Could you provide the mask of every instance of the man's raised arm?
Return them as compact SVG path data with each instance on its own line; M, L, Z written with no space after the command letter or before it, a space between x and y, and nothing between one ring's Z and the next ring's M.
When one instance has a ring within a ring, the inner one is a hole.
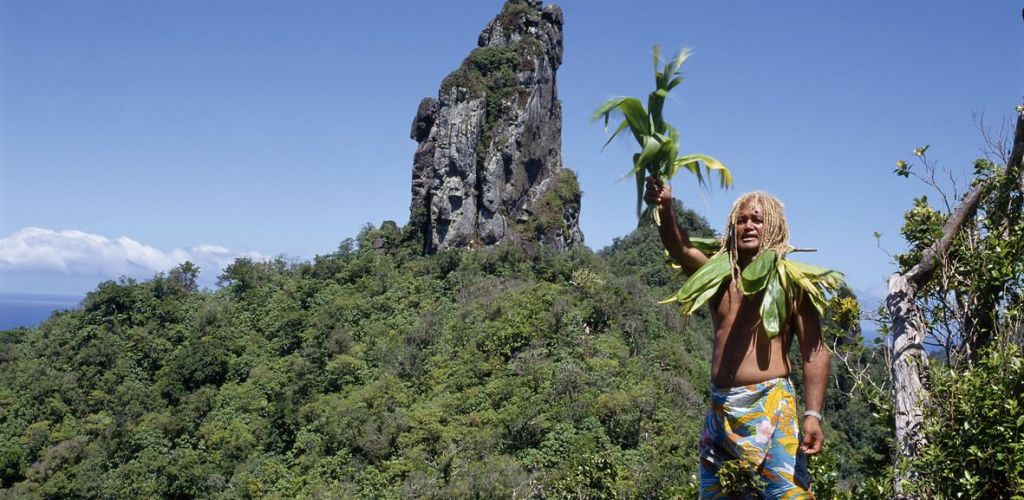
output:
M650 176L646 180L646 190L644 198L647 203L654 205L659 212L661 223L659 231L663 245L675 261L682 267L686 274L691 275L707 262L708 257L699 250L693 246L686 231L676 223L670 186L666 185L660 180Z

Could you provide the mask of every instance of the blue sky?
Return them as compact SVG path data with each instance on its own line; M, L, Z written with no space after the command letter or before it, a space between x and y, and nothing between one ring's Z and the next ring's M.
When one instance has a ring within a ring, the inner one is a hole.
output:
M475 45L478 33L502 5L499 0L357 2L203 1L0 1L0 292L83 293L102 280L125 274L145 278L185 257L199 262L210 285L223 264L240 255L304 258L330 252L367 223L407 220L414 147L408 131L417 106ZM559 3L565 14L565 57L557 78L564 112L563 151L565 166L578 172L584 193L581 223L589 247L600 248L635 227L631 182L615 182L628 170L633 144L622 140L602 151L603 129L587 120L598 104L614 95L645 95L651 88L650 48L659 42L667 53L684 46L696 50L666 114L682 133L683 151L713 154L732 168L737 186L729 192L699 190L691 179L680 176L673 184L678 197L720 227L735 196L757 188L774 193L785 202L794 244L820 249L801 258L845 271L852 285L866 297L878 296L893 265L871 235L878 230L884 248L899 252L901 215L927 186L891 174L897 159L910 159L913 147L930 143L929 156L962 180L985 146L973 115L983 113L987 124L997 130L1024 96L1024 27L1018 2L887 1L837 2L675 2L567 0Z

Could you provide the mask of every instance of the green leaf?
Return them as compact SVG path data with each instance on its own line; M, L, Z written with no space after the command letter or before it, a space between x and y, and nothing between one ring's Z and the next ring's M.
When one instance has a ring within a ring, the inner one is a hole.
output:
M639 219L642 213L643 203L643 196L645 185L645 172L641 169L636 169L634 173L637 191L637 215Z
M624 97L616 97L618 98L613 98L601 104L598 108L592 115L590 121L593 122L602 119L604 120L606 125L609 117L621 104L622 100L627 99Z
M784 290L789 291L789 285L790 281L787 277L786 269L784 265L779 263L775 266L777 272L779 275L780 283ZM785 258L784 254L779 260L781 260Z
M844 275L839 272L815 265L796 261L788 261L793 268L802 275L811 281L816 283L820 283L832 289L837 289L844 280Z
M692 53L691 49L682 48L673 59L672 61L667 64L665 69L666 77L669 75L676 74L679 70L682 64L689 58Z
M717 172L719 176L719 181L720 187L724 188L731 187L733 183L732 174L723 164L713 157L701 154L690 154L679 157L677 161L684 163L690 163L698 160L704 164L706 172L710 176L712 172Z
M774 274L776 254L774 250L765 250L756 257L744 269L741 274L741 289L745 295L752 295L762 290L770 279L770 275Z
M609 143L623 130L628 126L628 122L625 120L623 120L605 143L602 147L602 152L606 148Z
M776 271L772 273L779 284L779 289L781 292L781 297L776 300L775 301L779 318L780 318L780 328L785 324L789 317L788 313L791 297L790 291L785 284L784 271L776 264ZM765 293L772 293L770 290Z
M638 171L643 173L643 169L637 169L635 165L636 165L639 159L640 153L636 153L632 155L632 159L634 166L630 171L626 173L620 178L617 180L620 181L624 180L632 175L635 175Z
M686 162L685 157L674 160L669 170L669 174L665 177L671 179L681 168L685 168L698 178L698 182L703 188L704 184L703 177L699 169L699 163L695 160Z
M730 274L731 264L728 254L723 252L712 257L691 276L675 295L659 303L665 303L675 301L680 302L680 310L686 314L691 314L700 307L715 294L722 283Z
M726 274L719 280L704 288L700 294L690 302L686 304L687 306L682 312L689 315L694 313L716 294L724 281Z
M657 78L659 73L660 53L660 45L656 43L653 47L652 51L653 69L654 69L656 78Z
M721 248L721 243L718 239L714 238L696 237L690 236L689 239L692 245L704 254L709 255L717 253Z
M764 296L761 303L760 312L764 328L767 335L770 339L776 337L780 332L781 324L786 320L786 310L787 310L784 290L780 283L779 273L770 271L765 290Z
M643 148L634 166L634 171L641 170L648 164L661 148L662 144L657 141L653 136L646 136L644 139ZM641 191L641 198L643 193Z
M667 132L671 140L671 148L669 156L666 162L666 169L671 169L678 156L679 150L679 131L667 124L666 125Z
M654 131L659 132L664 131L666 125L663 118L663 110L665 99L667 92L660 89L649 94L648 101L648 110L653 126Z
M805 264L796 262L786 259L782 259L781 261L791 283L794 283L802 289L803 289L812 302L812 304L820 315L824 315L826 303L823 293L811 279L800 271L800 266Z
M636 98L629 97L623 98L618 107L622 112L635 135L646 136L651 135L651 124L647 112L644 108L642 103ZM641 142L638 138L638 142Z
M650 126L649 121L646 116L646 112L638 99L630 97L618 97L609 100L604 103L595 111L591 117L591 121L604 120L606 131L609 119L612 114L618 112L622 113L636 140L642 145L642 136L650 134Z

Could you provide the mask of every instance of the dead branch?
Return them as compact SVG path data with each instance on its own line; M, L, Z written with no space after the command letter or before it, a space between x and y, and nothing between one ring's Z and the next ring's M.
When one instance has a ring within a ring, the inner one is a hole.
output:
M946 255L963 225L975 212L988 183L983 181L976 184L942 226L942 236L924 251L919 262L905 274L896 273L890 278L886 306L893 331L893 359L891 367L897 447L897 463L917 457L926 442L923 432L923 407L928 395L924 381L928 358L924 346L924 340L927 332L922 312L916 301L917 292L926 284ZM898 472L894 475L894 490L898 498L903 498L903 484L915 480L910 469L897 467Z

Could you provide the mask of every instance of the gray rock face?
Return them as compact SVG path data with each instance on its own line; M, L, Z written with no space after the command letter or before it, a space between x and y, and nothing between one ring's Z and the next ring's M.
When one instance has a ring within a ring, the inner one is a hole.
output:
M562 60L562 11L554 4L543 8L536 0L507 0L500 14L492 20L480 34L477 48L443 81L437 98L424 98L418 109L409 135L419 143L414 158L410 223L422 233L427 254L448 248L497 244L503 241L534 241L564 249L584 241L578 223L581 193L574 173L561 167L561 106L557 96L556 71Z

